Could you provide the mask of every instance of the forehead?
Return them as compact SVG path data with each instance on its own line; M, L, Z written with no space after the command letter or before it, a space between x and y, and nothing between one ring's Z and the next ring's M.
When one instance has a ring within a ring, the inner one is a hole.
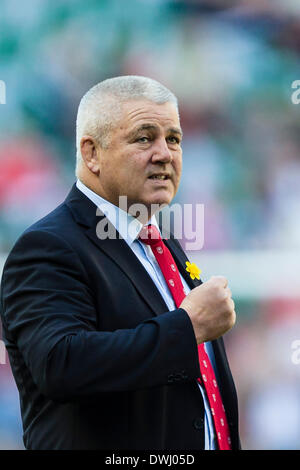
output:
M180 128L180 123L177 110L174 104L169 102L161 104L154 103L147 100L136 100L132 101L128 101L122 105L122 114L119 128L123 131L129 131L145 123L152 123L160 127L166 128L175 127Z

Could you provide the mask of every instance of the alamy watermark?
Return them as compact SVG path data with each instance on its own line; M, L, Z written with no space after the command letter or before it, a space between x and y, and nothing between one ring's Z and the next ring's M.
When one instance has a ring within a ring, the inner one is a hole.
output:
M6 104L6 85L4 81L2 80L0 80L0 104Z
M151 204L150 209L151 214L159 213L162 238L168 238L171 231L177 240L183 240L185 245L184 249L192 251L202 249L204 245L204 204L180 204L176 203L172 205L162 204ZM96 234L99 239L118 239L117 231L130 238L135 239L140 228L136 222L136 218L143 220L148 220L148 207L141 203L137 203L127 206L127 196L119 196L119 208L133 216L133 220L128 224L128 218L120 216L120 211L116 210L115 206L103 203L97 207L96 215L101 217L104 213L107 217L102 219L97 223L96 230ZM161 211L166 208L167 210Z
M4 342L1 339L0 341L0 365L6 364L6 350Z
M291 100L293 104L299 104L300 102L300 80L294 80L291 85L291 88L296 90L292 93L291 97Z
M293 351L291 355L291 360L293 364L298 365L300 364L300 339L296 339L292 342L291 347L291 348Z

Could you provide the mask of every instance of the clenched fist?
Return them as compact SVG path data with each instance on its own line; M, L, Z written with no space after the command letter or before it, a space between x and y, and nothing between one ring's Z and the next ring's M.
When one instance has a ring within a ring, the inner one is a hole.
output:
M191 290L179 307L184 309L190 317L194 330L196 338L198 344L206 341L210 341L216 339L232 328L236 320L235 306L231 296L231 292L228 286L227 278L220 276L214 276L199 286Z

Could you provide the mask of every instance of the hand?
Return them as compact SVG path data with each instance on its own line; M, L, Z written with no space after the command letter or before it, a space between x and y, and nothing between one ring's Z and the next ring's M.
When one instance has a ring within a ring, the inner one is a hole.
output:
M231 296L231 292L228 286L228 282L226 278L221 276L214 276L201 285L191 290L180 305L188 314L192 322L196 338L198 344L206 341L210 341L218 338L234 326L236 319L235 306Z

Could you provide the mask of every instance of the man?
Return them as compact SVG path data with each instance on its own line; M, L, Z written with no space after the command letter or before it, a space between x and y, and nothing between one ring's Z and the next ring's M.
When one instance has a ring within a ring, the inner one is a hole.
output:
M182 160L181 141L182 136L176 98L170 91L156 81L144 77L126 76L106 80L92 88L81 100L77 117L77 180L64 202L51 213L25 231L12 249L4 268L1 289L3 331L14 376L19 390L24 433L24 444L27 449L224 449L239 448L237 403L235 390L221 337L235 322L234 304L225 277L214 277L204 283L192 279L186 268L187 257L172 234L163 241L153 212L172 201L180 181ZM125 196L127 210L119 208Z

